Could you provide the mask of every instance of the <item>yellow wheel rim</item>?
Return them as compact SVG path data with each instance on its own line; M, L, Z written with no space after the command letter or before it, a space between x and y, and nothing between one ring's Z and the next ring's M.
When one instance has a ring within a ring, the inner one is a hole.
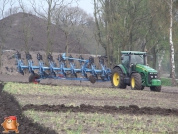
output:
M134 88L135 86L135 80L132 76L131 81L131 87Z
M114 86L118 86L120 82L120 77L118 73L114 73L113 78L113 82Z

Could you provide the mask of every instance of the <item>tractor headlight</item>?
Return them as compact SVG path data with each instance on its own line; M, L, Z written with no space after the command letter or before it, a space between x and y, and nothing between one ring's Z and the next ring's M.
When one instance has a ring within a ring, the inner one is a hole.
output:
M157 73L154 73L154 78L157 79Z

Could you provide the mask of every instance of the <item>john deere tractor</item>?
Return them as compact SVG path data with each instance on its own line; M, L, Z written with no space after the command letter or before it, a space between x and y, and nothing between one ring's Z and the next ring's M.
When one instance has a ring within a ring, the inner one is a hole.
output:
M111 82L113 87L125 89L127 85L132 87L131 88L131 89L136 90L143 90L145 86L146 87L150 87L150 90L160 92L161 90L161 81L158 79L157 72L156 70L152 68L147 65L147 56L146 52L132 51L121 51L122 56L121 57L121 64L118 65L114 67L112 71Z

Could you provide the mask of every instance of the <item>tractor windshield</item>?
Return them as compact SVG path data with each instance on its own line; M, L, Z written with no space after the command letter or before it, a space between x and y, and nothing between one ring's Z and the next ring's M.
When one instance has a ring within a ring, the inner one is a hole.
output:
M143 55L131 55L131 63L136 64L144 64L144 59Z

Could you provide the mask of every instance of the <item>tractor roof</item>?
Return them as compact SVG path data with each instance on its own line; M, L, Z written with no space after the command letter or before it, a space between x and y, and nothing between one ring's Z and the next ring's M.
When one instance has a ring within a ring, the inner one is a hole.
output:
M146 54L146 52L136 51L121 51L121 54L132 54L141 55Z

